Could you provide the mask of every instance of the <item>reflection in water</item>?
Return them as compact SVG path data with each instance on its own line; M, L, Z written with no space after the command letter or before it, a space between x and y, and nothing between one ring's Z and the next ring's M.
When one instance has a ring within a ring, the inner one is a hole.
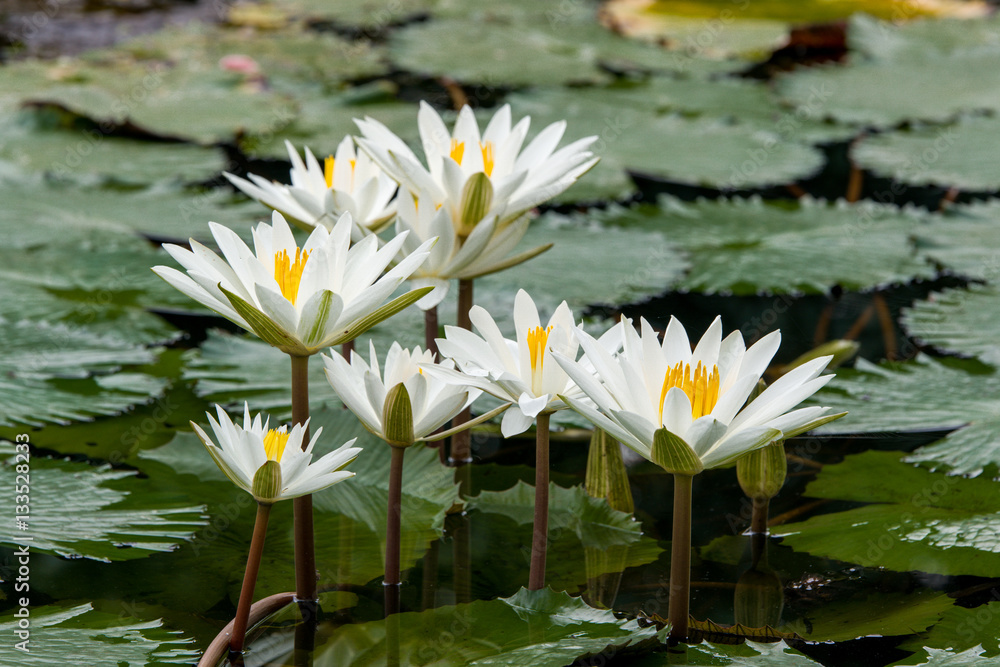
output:
M750 568L742 574L737 582L734 598L734 614L736 623L752 628L777 627L780 623L784 602L784 589L780 578L776 572L768 566L767 558L768 538L766 534L754 533L751 538L752 562Z

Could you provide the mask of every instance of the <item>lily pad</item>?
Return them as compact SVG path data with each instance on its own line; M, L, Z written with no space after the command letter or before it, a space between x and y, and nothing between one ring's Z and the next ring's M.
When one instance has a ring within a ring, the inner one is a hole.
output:
M883 16L874 19L871 11L854 15L850 18L847 33L849 49L876 60L904 60L915 57L936 56L948 56L963 52L1000 47L1000 19L995 16L983 16L974 21L957 18L919 18L915 20L899 21L897 16ZM964 8L971 12L980 12L983 6L976 3L948 3L953 8ZM925 2L924 7L933 6Z
M975 647L959 652L946 649L925 648L926 662L914 663L908 660L895 664L900 665L907 664L911 665L918 664L918 667L955 667L976 666L995 667L1000 665L1000 657L987 658L984 654L983 648Z
M419 613L405 613L390 619L351 625L341 625L333 630L316 649L316 664L358 665L385 662L389 646L398 651L400 664L468 665L472 666L533 665L540 667L560 667L586 655L598 654L613 647L616 654L627 645L656 637L655 627L640 629L635 621L618 620L612 612L591 608L578 598L549 590L529 591L523 589L512 597L434 609Z
M748 667L758 666L767 667L773 666L808 667L821 664L809 658L782 641L774 643L759 643L750 641L740 644L730 645L705 642L696 645L680 644L670 649L668 654L654 654L645 657L633 659L630 663L636 667L657 667L671 665L736 665Z
M190 665L198 659L201 652L190 647L191 641L164 627L161 621L123 623L120 616L94 611L90 602L73 607L45 606L30 609L31 635L24 652L17 649L15 640L7 641L0 649L0 663L25 667L44 667L65 662L69 655L78 664L173 664ZM19 621L11 611L0 618L0 631L14 638Z
M908 461L925 463L933 467L946 466L951 473L975 476L991 465L1000 465L1000 413L994 392L1000 389L1000 377L986 368L939 361L921 355L912 361L901 363L888 363L877 366L863 360L858 361L854 370L841 370L833 381L810 400L838 411L847 410L850 415L840 424L833 423L817 430L822 433L882 433L896 431L954 431L938 442L920 448L908 457Z
M969 479L932 472L905 462L901 453L870 451L847 457L842 463L825 467L806 490L806 496L858 502L873 503L855 509L812 517L802 522L780 526L774 532L786 544L797 550L862 565L900 571L917 571L948 575L969 574L988 577L1000 576L1000 533L996 528L1000 510L1000 483L983 477Z
M970 608L954 606L946 610L939 621L927 632L904 642L899 648L916 651L919 657L922 648L939 649L949 649L962 652L973 649L978 649L976 655L985 658L995 658L1000 655L1000 639L993 630L1000 611L1000 602L994 601L982 606Z
M949 208L945 215L931 218L933 223L916 232L917 247L928 259L943 268L972 279L990 281L1000 276L1000 254L995 250L1000 242L1000 227L997 223L1000 218L1000 204L994 201L979 203Z
M994 285L970 284L966 289L950 289L943 292L931 294L926 300L918 301L910 308L903 311L902 323L908 334L923 343L944 351L973 357L995 366L1000 366L1000 343L994 336L1000 325L1000 288Z
M877 175L892 178L901 183L916 186L934 185L977 191L1000 191L1000 169L996 164L995 157L1000 145L989 140L1000 135L1000 119L993 117L981 118L965 118L952 125L941 127L929 127L911 131L899 131L867 137L852 146L851 157L858 166L870 170Z
M198 528L205 525L204 506L180 506L143 502L140 484L135 484L135 472L97 469L85 464L32 457L30 461L30 488L50 491L31 494L30 510L26 518L27 528L23 534L0 538L4 544L16 546L24 536L31 536L30 551L49 553L71 558L85 558L107 562L144 558L155 552L172 551L183 541L191 538ZM12 458L0 467L0 475L13 488L17 474ZM133 489L124 491L109 487L108 483L126 479L130 482L114 485Z
M0 319L0 335L5 343L5 352L0 358L0 425L58 423L89 419L96 415L117 414L136 404L143 403L162 393L165 383L161 378L130 372L118 372L123 365L139 365L153 361L156 352L126 343L119 338L92 333L85 328L25 321L15 323Z
M707 201L686 205L665 198L658 206L642 206L629 209L613 208L598 217L606 223L662 230L686 256L691 266L686 276L674 286L706 293L754 294L759 292L824 294L836 284L848 290L862 290L934 275L932 268L915 257L909 245L909 236L920 224L920 219L909 212L900 212L897 208L869 203L854 205L803 200L793 207L770 205L758 199Z

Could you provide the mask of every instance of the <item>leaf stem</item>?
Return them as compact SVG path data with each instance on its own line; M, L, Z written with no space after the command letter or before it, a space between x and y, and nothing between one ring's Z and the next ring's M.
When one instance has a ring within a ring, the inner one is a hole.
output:
M317 573L316 569L311 494L293 499L294 521L293 520L296 597L299 602L313 602L317 600ZM292 404L292 421L296 424L305 424L309 417L308 356L293 356L291 357L292 377L291 382ZM308 429L303 433L302 448L306 448L310 439Z
M539 590L545 587L545 574L548 531L549 467L549 412L540 412L536 419L536 458L535 497L533 532L529 579L529 590Z
M230 643L230 652L238 654L243 650L253 595L261 559L271 505L263 503L258 503L252 539L235 618Z
M671 624L670 636L672 640L682 641L687 640L689 613L692 484L693 475L674 474L674 492L670 582L669 587L668 618Z

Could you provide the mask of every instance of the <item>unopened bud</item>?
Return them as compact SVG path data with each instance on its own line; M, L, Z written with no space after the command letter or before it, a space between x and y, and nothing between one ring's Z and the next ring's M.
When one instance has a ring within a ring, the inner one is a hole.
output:
M782 440L752 451L738 460L736 465L739 484L746 495L753 500L768 500L774 497L780 490L784 484L787 473L787 461Z

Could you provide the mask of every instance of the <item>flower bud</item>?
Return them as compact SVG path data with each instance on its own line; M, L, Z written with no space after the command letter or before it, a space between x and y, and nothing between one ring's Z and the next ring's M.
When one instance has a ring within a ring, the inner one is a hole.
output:
M778 441L750 452L738 460L736 465L739 484L746 495L753 500L768 500L776 495L784 484L787 473L787 461L782 440Z
M749 569L741 575L736 585L734 597L734 614L736 622L750 628L775 627L780 624L784 601L784 590L781 580L772 569Z
M408 391L403 383L398 383L388 391L383 408L382 422L383 438L391 445L395 447L408 447L413 444L415 439L414 434L412 407Z
M281 466L279 462L272 460L267 460L256 472L253 480L252 493L255 499L260 503L271 504L280 496L282 487L282 477Z

